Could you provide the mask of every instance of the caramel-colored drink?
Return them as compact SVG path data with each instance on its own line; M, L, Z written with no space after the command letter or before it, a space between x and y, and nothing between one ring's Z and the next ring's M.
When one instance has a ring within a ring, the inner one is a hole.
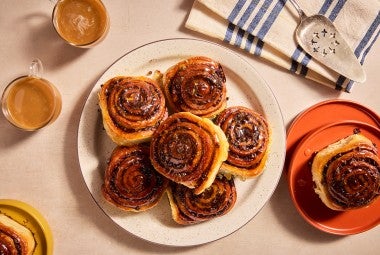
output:
M9 121L19 128L26 130L36 130L54 121L59 115L61 108L61 98L59 92L47 81L41 78L25 76L14 81L7 90L6 95L3 99L3 110L6 109L5 114Z
M60 0L56 5L53 14L53 22L56 29L60 36L72 45L79 46L88 46L99 41L104 37L108 30L109 22L107 12L101 1L97 0Z

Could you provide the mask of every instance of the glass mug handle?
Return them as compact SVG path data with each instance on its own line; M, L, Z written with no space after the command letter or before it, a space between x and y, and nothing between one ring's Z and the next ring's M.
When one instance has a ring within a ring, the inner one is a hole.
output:
M43 65L40 59L36 58L37 59L33 59L29 67L29 77L32 77L41 78L43 73Z

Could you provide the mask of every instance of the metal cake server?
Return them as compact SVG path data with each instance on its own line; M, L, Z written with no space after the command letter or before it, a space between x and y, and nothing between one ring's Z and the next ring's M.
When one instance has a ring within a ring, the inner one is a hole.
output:
M295 0L289 0L296 9L300 17L300 21L295 33L298 44L309 54L316 60L333 70L350 79L357 82L364 82L366 79L366 75L362 66L349 46L332 22L327 17L318 14L310 16L307 16Z

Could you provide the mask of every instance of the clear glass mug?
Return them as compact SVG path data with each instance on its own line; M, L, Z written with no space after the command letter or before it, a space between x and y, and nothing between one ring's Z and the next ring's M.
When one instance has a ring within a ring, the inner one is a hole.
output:
M49 0L55 4L52 15L52 21L55 29L61 38L71 45L83 48L88 48L94 46L103 40L107 34L109 29L109 15L104 5L101 0Z
M47 80L41 77L43 70L42 62L38 59L34 59L30 65L29 70L29 75L22 76L17 78L8 84L2 95L1 101L3 114L10 123L19 128L26 131L34 131L42 128L54 122L60 114L62 105L61 95L55 86Z

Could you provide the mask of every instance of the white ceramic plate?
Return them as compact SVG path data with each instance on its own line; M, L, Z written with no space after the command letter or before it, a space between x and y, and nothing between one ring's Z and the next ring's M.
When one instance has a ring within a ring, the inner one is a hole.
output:
M246 224L256 215L269 199L276 188L282 172L285 156L286 139L282 116L277 102L272 92L250 64L228 49L213 43L191 39L169 39L151 43L140 47L123 56L110 66L94 86L85 104L79 124L78 137L78 153L82 174L90 192L101 209L117 224L132 234L143 239L160 244L174 246L188 246L197 245L213 241L229 235ZM269 157L263 174L257 179L244 181L236 180L238 198L234 207L227 215L200 224L188 226L180 226L172 220L168 200L165 196L157 206L149 211L138 213L131 213L125 212L107 203L103 198L100 192L107 160L116 146L108 137L103 127L98 105L97 93L102 83L117 75L146 75L155 70L163 72L171 66L184 59L196 55L204 55L220 62L223 67L227 80L227 86L228 106L241 105L252 108L266 116L272 131L272 140Z

